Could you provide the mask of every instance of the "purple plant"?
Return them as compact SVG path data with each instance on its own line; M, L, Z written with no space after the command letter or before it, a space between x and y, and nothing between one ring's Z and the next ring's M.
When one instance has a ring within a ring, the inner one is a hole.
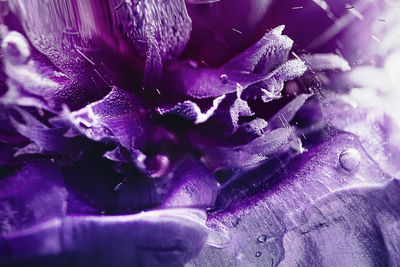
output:
M400 260L400 121L398 116L400 95L397 91L400 71L399 4L391 0L351 1L315 0L311 1L223 0L108 0L102 1L54 0L0 0L0 265L11 266L397 266Z

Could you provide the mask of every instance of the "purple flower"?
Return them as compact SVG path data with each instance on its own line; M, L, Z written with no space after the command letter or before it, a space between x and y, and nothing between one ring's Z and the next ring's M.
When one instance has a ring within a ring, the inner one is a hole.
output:
M0 1L0 265L71 266L215 266L332 266L395 266L400 260L400 185L398 179L400 172L400 122L397 118L399 55L400 42L396 36L399 13L396 3L389 1L346 2L342 1L309 1L301 5L296 1L223 0L219 1L188 0L86 1L27 1Z

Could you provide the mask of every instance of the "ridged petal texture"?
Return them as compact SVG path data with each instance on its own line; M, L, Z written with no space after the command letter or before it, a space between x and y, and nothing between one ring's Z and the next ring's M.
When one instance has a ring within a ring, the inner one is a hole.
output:
M210 216L208 220L210 227L217 229L226 229L223 233L229 232L230 243L222 249L215 246L206 245L198 257L187 266L208 265L233 266L285 266L302 265L325 266L334 263L342 266L395 265L399 261L398 246L400 213L398 207L400 200L397 193L400 185L398 181L385 174L365 152L356 136L343 133L335 136L330 140L301 155L278 173L270 173L269 168L260 168L258 172L249 173L245 179L250 179L245 190L253 193L251 198L234 184L229 188L224 188L221 194L232 199L232 206ZM353 148L358 157L350 157L343 161L342 152Z

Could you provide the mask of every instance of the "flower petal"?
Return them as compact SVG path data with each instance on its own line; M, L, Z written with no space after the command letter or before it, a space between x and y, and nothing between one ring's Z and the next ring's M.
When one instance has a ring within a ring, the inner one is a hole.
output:
M288 59L288 55L293 45L293 41L282 33L284 29L284 26L280 26L268 32L257 42L235 57L227 62L224 66L225 69L231 70L248 71L248 72L263 73L270 72Z
M208 264L264 266L266 262L275 266L281 264L293 265L300 262L324 265L339 260L343 265L366 264L382 264L381 260L394 261L398 256L397 248L391 244L392 240L398 239L400 234L395 225L400 215L397 208L400 202L397 192L400 188L399 182L384 174L362 149L355 136L348 134L339 134L326 142L303 154L289 164L288 168L270 176L268 171L247 183L253 185L251 190L247 186L247 194L238 190L237 196L229 207L212 215L207 221L211 228L225 225L233 239L228 247L218 249L206 246L197 258L190 262L194 265L201 263ZM345 149L356 148L360 154L358 170L349 171L342 168L339 162L339 156ZM337 254L343 255L338 259Z
M226 147L205 147L201 149L204 151L204 160L209 166L218 167L224 167L235 168L253 165L265 160L272 154L278 150L281 146L287 142L291 132L291 129L285 128L279 128L263 135L243 145L230 148Z
M41 262L46 255L46 264L74 262L75 266L86 266L90 263L99 266L126 266L130 265L153 266L180 266L190 259L196 256L207 239L207 230L204 223L205 217L203 212L193 209L167 209L141 213L136 215L116 216L88 216L84 217L78 216L69 216L62 219L55 219L13 235L4 236L0 238L0 262L5 264L35 262ZM105 246L110 249L104 250ZM103 252L98 254L99 249Z
M64 116L66 120L89 138L97 141L104 140L113 141L119 143L127 149L134 149L138 138L142 135L143 131L142 121L140 115L140 106L137 99L134 95L114 86L110 93L100 100L92 103L81 109L73 112L65 111Z
M32 227L37 224L58 217L63 216L66 212L67 191L64 184L61 174L57 168L46 162L30 162L14 174L0 180L0 236L2 236Z
M28 42L23 35L15 31L7 33L2 43L2 49L4 53L5 71L7 75L9 88L2 101L6 103L17 104L23 106L34 106L55 112L60 111L63 104L68 105L72 110L81 107L95 95L91 95L89 91L84 90L80 85L62 73L57 71L46 59L34 52L32 52Z
M171 182L171 188L164 200L162 206L165 207L195 207L200 208L211 207L214 205L217 194L217 182L210 171L200 162L193 158L187 157L177 163L176 171L174 172L174 176Z
M283 27L278 27L265 34L265 36L252 46L241 53L224 65L217 69L211 69L199 68L188 62L170 65L165 74L163 82L168 89L183 95L196 98L203 98L216 97L236 91L236 85L239 84L246 89L251 85L264 81L274 80L278 83L277 90L280 91L283 87L283 82L296 78L302 75L306 69L304 64L299 60L286 61L293 42L287 36L281 35Z
M97 88L104 93L105 87L103 77L108 83L127 88L131 84L138 84L137 79L141 80L144 73L147 81L160 75L163 62L178 56L188 41L191 28L191 23L183 0L177 0L161 2L155 0L130 2L117 0L80 2L72 0L64 2L53 1L46 3L34 0L24 2L10 1L10 8L17 17L34 46L51 60L53 64L86 88Z
M300 56L302 60L304 60L309 67L314 71L334 70L347 71L351 69L348 62L342 57L334 54L312 54L310 55L304 55Z
M329 124L341 130L356 134L359 138L363 147L370 156L373 159L388 173L396 177L400 172L400 167L397 162L400 160L400 151L397 145L399 126L385 110L386 101L375 94L370 94L365 87L363 90L364 99L360 98L359 101L366 100L375 104L379 102L378 106L369 107L366 101L366 108L361 101L358 105L358 100L351 97L341 96L331 97L327 98L325 108L323 109L325 118Z
M268 129L270 130L283 127L289 127L289 122L293 119L297 112L311 95L303 94L301 94L295 98L290 102L287 104L272 117L268 122L267 130Z

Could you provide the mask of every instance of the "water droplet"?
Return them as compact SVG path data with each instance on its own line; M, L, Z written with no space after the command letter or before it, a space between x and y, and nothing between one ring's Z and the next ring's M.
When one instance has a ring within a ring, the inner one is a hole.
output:
M229 79L227 74L221 74L220 78L222 83L224 84L228 83L228 81Z
M361 156L358 150L354 148L350 148L341 152L339 156L339 163L341 167L345 170L349 172L354 172L358 170L361 160Z
M258 251L257 251L255 255L256 257L260 257L262 254L262 252Z
M231 223L233 227L237 227L240 221L240 218L235 216L234 216L231 221Z
M259 235L257 238L257 241L260 243L265 243L267 239L267 236L265 234L261 234L263 235Z

